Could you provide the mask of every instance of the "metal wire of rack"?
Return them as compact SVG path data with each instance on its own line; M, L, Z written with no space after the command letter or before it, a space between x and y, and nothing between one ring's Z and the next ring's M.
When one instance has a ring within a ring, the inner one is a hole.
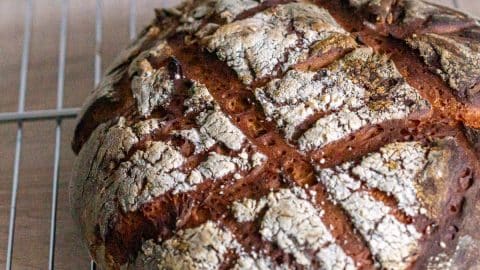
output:
M19 183L19 176L21 165L21 156L23 137L23 123L29 121L48 120L56 122L55 129L55 139L52 184L52 199L50 219L50 231L49 246L48 269L54 269L55 251L55 242L58 189L60 152L61 148L62 120L76 117L81 108L63 108L66 57L68 14L69 0L62 0L61 5L61 20L59 34L59 41L56 109L25 111L25 102L27 90L27 80L32 29L33 0L26 0L26 6L24 22L23 39L20 74L20 83L18 93L18 108L16 112L12 112L0 113L0 124L4 123L13 122L17 122L17 130L15 144L14 161L10 207L6 261L6 270L12 269L12 257L14 242L18 187ZM94 71L94 86L97 86L100 81L102 74L102 57L101 53L102 39L102 27L103 23L102 12L103 7L102 0L96 0L95 17L95 48ZM136 0L129 0L129 36L132 41L136 36L136 9L137 5ZM90 269L96 269L95 263L91 261Z

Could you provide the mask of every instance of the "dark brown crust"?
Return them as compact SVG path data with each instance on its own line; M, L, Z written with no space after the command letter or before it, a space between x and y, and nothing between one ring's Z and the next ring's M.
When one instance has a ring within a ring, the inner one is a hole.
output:
M319 1L322 6L326 7L342 26L358 35L360 41L382 52L390 54L397 67L409 84L416 88L422 96L428 100L433 107L428 117L408 123L409 128L399 128L396 124L393 133L383 131L380 137L392 139L402 140L402 134L410 140L422 140L418 136L428 140L435 137L454 136L463 150L450 146L452 157L449 166L451 175L446 179L451 179L452 183L449 189L448 198L442 198L446 203L440 219L434 221L436 228L429 237L429 241L425 241L420 256L411 269L426 269L429 258L444 251L451 255L455 249L458 236L462 222L470 219L470 215L476 210L465 211L465 201L479 201L477 195L470 195L472 189L478 190L471 184L479 182L477 173L479 169L478 157L478 134L472 128L466 128L467 137L473 146L473 150L461 132L462 122L477 127L480 123L480 118L477 107L460 103L448 85L437 76L431 73L429 69L420 59L417 54L406 46L402 41L384 37L363 24L359 21L352 20L351 11L336 2L328 1ZM406 32L412 32L423 31L419 23L411 26L402 25L400 29ZM425 231L431 220L421 218L416 221L417 227L421 231ZM471 26L471 22L463 24L458 23L451 26L450 30L459 29ZM468 265L474 265L471 260L463 264L458 261L457 269L469 269ZM343 142L331 146L334 150L346 144ZM363 146L358 143L352 143L351 150ZM438 245L441 240L447 245L446 250ZM438 26L430 22L429 29L433 29ZM392 35L400 37L407 33L395 33ZM473 231L472 227L469 231Z
M478 19L473 18L459 11L433 4L420 4L422 1L406 0L381 2L387 4L381 7L364 6L361 10L361 16L375 32L386 36L390 35L398 39L405 41L432 34L452 40L448 42L432 39L430 45L437 46L430 56L416 54L415 59L425 58L424 61L428 64L428 68L432 73L436 73L443 68L439 61L442 56L442 50L453 55L459 55L461 59L459 65L469 66L478 61L466 59L470 56L462 54L460 46L475 48L473 53L478 54L478 45L480 44L479 25ZM450 77L459 76L463 77L454 88L446 87L459 101L467 106L466 110L475 111L478 120L480 101L480 70L471 68L474 70L458 70L446 75ZM470 125L478 127L478 122L470 123L468 119L463 119ZM420 49L409 42L413 49Z
M469 194L478 188L472 186L473 182L478 182L478 177L476 174L480 168L478 162L471 162L475 160L475 154L469 147L466 139L460 132L456 137L456 143L458 146L453 145L452 142L447 143L448 150L450 148L449 174L448 178L451 182L447 192L448 197L442 199L445 203L441 208L441 213L438 218L434 220L436 226L430 236L430 241L423 243L421 255L413 266L412 269L425 269L428 263L428 259L443 252L452 254L455 251L457 242L460 234L470 234L473 230L461 230L462 224L471 219L477 218L472 212L465 209L466 202L471 203L477 199ZM454 262L455 267L459 269L469 269L465 263L472 263L470 262ZM430 193L435 194L435 183L432 183ZM446 248L441 247L438 243L445 242ZM472 237L477 233L472 233Z
M232 202L244 198L260 198L270 192L296 185L317 191L316 206L323 208L328 214L321 218L324 223L333 227L332 234L337 242L361 269L372 269L374 262L370 250L342 208L329 201L325 188L315 180L314 166L328 168L349 161L355 161L389 143L416 140L430 146L443 138L454 137L445 145L450 155L447 194L438 206L445 208L438 218L419 217L412 219L399 210L393 197L378 190L370 192L374 197L392 207L393 213L401 222L414 224L422 234L435 223L436 229L422 239L422 247L412 269L425 269L431 257L442 252L453 255L459 236L468 234L480 240L480 234L476 226L480 220L480 210L476 206L480 198L479 172L480 132L474 128L480 128L480 107L475 96L468 97L453 90L422 61L417 53L402 40L413 33L433 32L442 34L455 32L465 35L464 30L472 27L472 19L458 15L458 20L450 22L431 17L425 21L416 20L406 24L401 21L403 1L384 0L380 6L366 6L358 13L344 1L316 0L316 4L327 9L342 26L356 37L358 42L390 55L402 75L432 106L431 111L414 114L407 119L390 121L365 127L341 140L304 155L286 141L272 122L267 121L260 105L255 99L252 89L266 83L270 78L258 81L249 87L241 83L236 74L213 54L207 52L197 44L185 44L184 34L172 34L166 39L173 50L169 59L151 59L156 67L169 66L172 73L181 73L181 79L175 80L176 96L167 108L154 110L149 118L161 118L171 124L144 138L133 147L125 160L136 151L143 149L147 142L171 140L182 149L182 153L190 158L185 170L190 169L206 157L192 155L192 145L168 134L176 127L186 128L195 126L193 116L183 117L184 92L191 80L205 84L222 109L260 152L268 156L268 163L234 183L225 178L200 184L195 191L178 194L167 193L142 206L138 211L120 214L110 221L106 235L97 234L95 245L105 244L110 266L115 269L135 257L145 239L170 238L178 230L195 227L209 220L217 221L231 231L242 246L248 251L261 249L277 264L300 268L291 255L284 252L277 246L262 239L257 221L238 225L228 208ZM120 116L125 116L129 122L134 123L146 118L136 114L135 101L130 92L130 80L126 73L127 65L138 52L110 71L122 73L122 78L114 87L114 96L95 99L86 109L79 120L72 145L75 152L79 152L97 126ZM319 69L344 56L349 50L333 50L324 54L310 55L307 61L297 64L298 69ZM247 18L267 8L288 1L266 1L261 6L241 13L237 18ZM176 24L176 17L159 12L159 18L152 24L161 29ZM230 251L222 268L231 266L237 255ZM158 35L140 46L138 53L152 47ZM466 269L476 263L469 259L457 267ZM305 123L304 130L321 115L317 115ZM445 250L437 244L441 241L446 244ZM377 24L373 28L365 20ZM207 18L213 22L219 18ZM217 152L226 151L218 147ZM449 9L448 13L457 14ZM435 182L430 188L435 189ZM96 247L90 246L92 252Z
M466 137L470 143L474 150L474 151L480 159L480 129L471 128L467 127L464 126L463 129Z
M131 95L130 82L127 72L129 63L142 52L154 46L158 39L165 38L178 23L175 18L163 12L158 11L157 16L152 25L148 26L140 33L139 38L130 45L128 50L132 50L130 55L127 55L124 59L120 59L107 69L105 76L109 76L115 73L121 78L112 85L113 92L107 94L103 94L104 88L100 82L98 87L94 89L86 101L78 118L72 142L72 148L75 153L78 154L82 146L88 139L93 131L98 125L116 117L123 116L130 118L136 112L135 105L135 101ZM152 27L153 24L159 25L156 28Z

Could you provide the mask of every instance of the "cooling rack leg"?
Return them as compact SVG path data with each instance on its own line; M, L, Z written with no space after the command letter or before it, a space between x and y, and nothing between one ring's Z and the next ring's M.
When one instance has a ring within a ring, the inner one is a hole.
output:
M19 172L21 157L23 130L23 126L22 122L18 122L15 151L13 175L12 180L12 187L10 211L8 237L6 261L6 270L10 270L12 266L12 257L14 242L15 221L16 215L16 208L19 177ZM27 0L26 5L24 28L24 38L22 52L22 58L20 74L19 100L18 111L19 113L24 112L26 91L30 44L32 19L32 0Z

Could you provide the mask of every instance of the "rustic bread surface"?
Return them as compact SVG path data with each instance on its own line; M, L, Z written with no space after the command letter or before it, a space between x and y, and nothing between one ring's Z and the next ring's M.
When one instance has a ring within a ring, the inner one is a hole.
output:
M415 0L288 1L284 0L199 0L186 2L177 8L156 10L156 18L108 69L102 82L90 95L79 118L72 145L78 156L71 185L71 203L74 216L92 256L102 269L453 269L480 269L480 56L480 28L478 20L455 10Z

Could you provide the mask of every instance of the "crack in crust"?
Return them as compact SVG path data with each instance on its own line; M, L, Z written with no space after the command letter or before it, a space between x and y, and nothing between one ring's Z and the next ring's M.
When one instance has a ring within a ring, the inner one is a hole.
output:
M167 57L169 52L168 48L164 48L164 42L161 42L173 31L174 23L171 17L167 17L163 21L162 27L158 27L152 24L146 28L132 44L118 55L107 69L104 77L100 83L88 96L82 107L82 109L77 118L77 122L75 130L75 135L72 141L72 149L78 154L83 145L97 126L110 120L120 115L128 115L130 106L132 106L134 102L132 95L124 94L130 90L124 83L129 75L129 67L128 63L132 62L135 58L142 60L151 55L161 58ZM142 65L138 68L146 68L151 71L151 65ZM143 64L148 64L148 62L142 61ZM152 49L156 44L157 48ZM139 85L135 83L134 87ZM137 90L137 96L140 94ZM139 57L140 53L143 56ZM107 106L110 109L106 110Z
M420 204L417 199L416 179L419 174L424 170L427 163L427 149L417 142L409 142L405 143L394 143L381 148L379 152L370 154L363 158L359 165L351 168L352 173L364 181L369 188L377 188L395 197L398 202L398 207L404 211L407 215L414 216L420 213L426 213L426 209L420 208Z
M383 1L374 0L370 1L361 1L368 14L378 15L377 20L371 27L385 34L391 34L397 38L405 40L412 49L417 50L432 72L438 75L450 86L454 95L462 101L479 106L480 102L480 29L480 24L478 20L458 11L450 9L423 1L413 0L398 1L395 5L392 1ZM371 9L365 7L379 6L380 2L387 5L379 9ZM380 10L381 15L376 12ZM357 7L362 5L353 5Z
M333 110L337 110L344 106L359 107L365 90L354 84L346 77L344 73L332 73L327 70L322 70L318 72L305 72L294 70L287 72L282 79L275 79L269 82L266 87L256 89L255 94L257 100L261 103L268 120L274 120L279 128L283 130L286 138L291 140L294 135L297 131L298 126L311 116L320 111L327 112Z
M226 61L229 66L236 71L239 77L244 83L249 84L255 80L270 76L275 76L278 72L277 67L284 71L301 60L305 60L308 55L309 49L313 43L327 39L335 35L346 35L346 33L326 11L314 5L304 3L293 3L277 6L256 14L252 17L222 26L211 35L204 37L201 41L211 52L215 52L221 60Z
M177 232L174 237L164 241L161 245L157 244L152 240L145 242L142 246L142 250L136 260L135 266L130 269L186 269L190 270L197 269L218 269L222 263L224 255L231 249L240 250L240 247L232 234L211 221L209 221L198 227Z
M374 53L371 48L359 48L325 69L321 74L320 80L327 82L332 79L336 93L348 92L351 96L344 95L344 106L333 107L336 111L321 118L299 138L298 143L300 150L309 151L315 150L344 137L368 125L378 124L387 120L404 119L414 112L419 112L429 108L429 104L408 84L398 71L392 61L381 55ZM335 100L326 99L327 102L334 104Z
M475 19L468 16L456 10L441 6L421 0L349 0L351 6L364 12L367 14L366 19L380 26L383 24L393 25L393 33L396 37L408 35L418 30L422 31L447 32L455 31L467 27L471 26L476 24ZM374 15L374 21L370 20L371 16L368 15Z
M418 49L423 59L430 69L442 77L442 79L448 83L450 87L457 91L457 96L465 100L474 101L478 98L480 90L480 42L465 38L458 37L451 35L440 35L432 33L425 33L427 34L415 35L407 39L407 43L414 49ZM478 36L480 37L480 31L477 29Z
M131 88L132 94L136 102L139 113L143 116L149 116L154 109L168 104L174 91L174 79L180 79L178 78L172 78L170 73L167 69L167 67L161 67L157 69L153 68L148 58L157 58L157 60L163 60L171 55L171 48L169 48L164 40L162 40L152 48L139 54L131 63L129 66L128 73L131 79Z
M341 205L351 218L352 222L366 240L376 260L380 263L382 268L389 269L405 269L409 264L415 260L418 244L421 234L417 231L413 225L406 225L398 221L394 216L390 214L391 209L382 202L374 199L368 192L360 191L360 183L356 182L345 173L336 173L328 169L319 172L319 181L325 185L333 200Z
M314 207L304 190L297 188L291 189L283 189L278 192L269 194L267 198L267 210L261 221L260 233L264 239L274 242L287 252L293 254L299 264L306 267L311 267L312 260L318 260L320 264L320 269L345 269L347 270L356 269L353 260L345 254L343 250L335 243L335 240L327 228L320 219L324 214L323 210ZM314 251L313 259L309 254L308 250Z
M96 258L101 261L108 257L95 247L99 237L104 241L110 229L110 225L124 213L136 211L143 205L168 192L175 194L190 191L206 180L215 180L231 176L237 181L254 169L263 165L266 160L266 156L256 151L239 129L231 124L229 120L213 102L197 113L200 126L198 130L216 144L222 144L233 152L226 155L210 150L206 159L193 169L184 168L188 158L181 153L181 149L165 139L156 141L148 137L168 124L158 119L149 119L132 124L123 117L97 127L79 154L76 165L76 173L72 182L74 214ZM195 94L198 89L209 92L197 83L193 83L189 93L198 101L196 104L206 104L212 98L208 93ZM186 130L171 130L170 135L181 134ZM88 170L80 167L90 161L92 162ZM92 192L87 202L86 195Z
M212 18L218 17L226 23L230 23L240 14L245 11L259 6L263 0L204 0L188 3L193 7L182 14L179 20L181 24L177 27L177 32L185 32L189 34L196 34L196 36L203 36L202 32L210 32L212 27L217 29L219 25L216 23L206 23L205 21Z
M435 143L431 146L424 146L417 142L394 143L384 146L380 151L368 155L358 162L347 162L331 169L318 169L318 180L325 185L332 197L331 199L339 203L352 218L353 222L368 242L373 253L382 267L390 269L403 269L415 260L419 246L417 242L421 235L413 225L406 225L396 220L392 213L392 209L376 199L364 188L377 189L392 195L398 201L398 207L413 217L421 215L427 215L433 220L441 220L439 213L444 209L445 201L436 201L431 196L433 191L436 195L441 194L442 199L449 196L445 193L448 189L447 179L450 179L448 165L451 159L449 152L452 143L457 147L451 137ZM362 183L366 185L362 189Z
M215 71L225 70L224 64L212 55L206 54L204 57L194 58L194 61L199 61L204 64L198 69L193 69L189 66L185 66L185 71L188 76L197 78L199 81L204 82L212 89L212 94L221 105L223 110L230 114L242 130L263 152L268 153L270 165L268 165L275 175L282 174L287 182L294 181L301 185L307 185L311 175L310 165L304 166L306 162L302 156L292 147L288 146L284 146L284 141L278 137L273 127L262 120L263 116L259 110L252 109L256 104L252 95L249 92L248 96L240 95L240 93L248 93L244 89L244 85L233 79L229 89L227 86L217 87L223 84L222 80L208 80L209 76L205 75ZM349 225L340 227L341 232L336 231L336 236L339 233L344 234L340 238L347 235L349 246L348 253L356 257L357 263L362 266L371 265L370 254L356 234ZM197 50L196 45L190 45L182 49L174 40L170 43L178 45L171 45L175 47L180 47L175 53L180 61L186 63L192 61L188 52ZM338 219L342 220L346 218L343 213L329 203L327 203L332 219L330 222L335 223ZM235 78L237 77L228 70L228 75L224 73L219 74L219 78ZM266 131L265 135L258 135L256 130L264 128ZM238 96L228 97L232 90L239 92ZM241 110L231 108L231 103L240 105ZM322 190L318 190L320 198L327 198ZM248 106L244 105L244 100L248 100ZM245 123L242 119L249 121ZM247 245L252 245L248 241Z
M342 269L349 270L356 269L352 259L345 254L341 248L337 245L328 230L320 219L321 215L311 202L304 190L298 188L284 189L276 192L272 192L264 199L267 210L261 221L260 233L266 240L275 242L287 252L293 253L298 263L306 267L311 267L311 259L307 259L310 250L314 251L313 257L319 262L321 269ZM227 249L232 249L239 256L232 269L289 269L285 266L275 266L268 258L255 252L245 252L232 235L225 229L220 229L210 220L200 226L177 233L174 237L166 240L159 239L160 245L151 240L145 242L136 263L136 269L143 269L150 265L159 265L163 267L173 267L173 263L176 262L174 269L216 269ZM208 261L204 260L208 257Z
M391 23L401 23L406 29L410 30L409 27L413 30L419 30L422 32L433 32L442 33L456 31L477 24L476 19L472 18L465 14L456 10L430 3L426 1L408 0L399 1L399 2L392 12L403 10L404 14L404 17L395 17Z

